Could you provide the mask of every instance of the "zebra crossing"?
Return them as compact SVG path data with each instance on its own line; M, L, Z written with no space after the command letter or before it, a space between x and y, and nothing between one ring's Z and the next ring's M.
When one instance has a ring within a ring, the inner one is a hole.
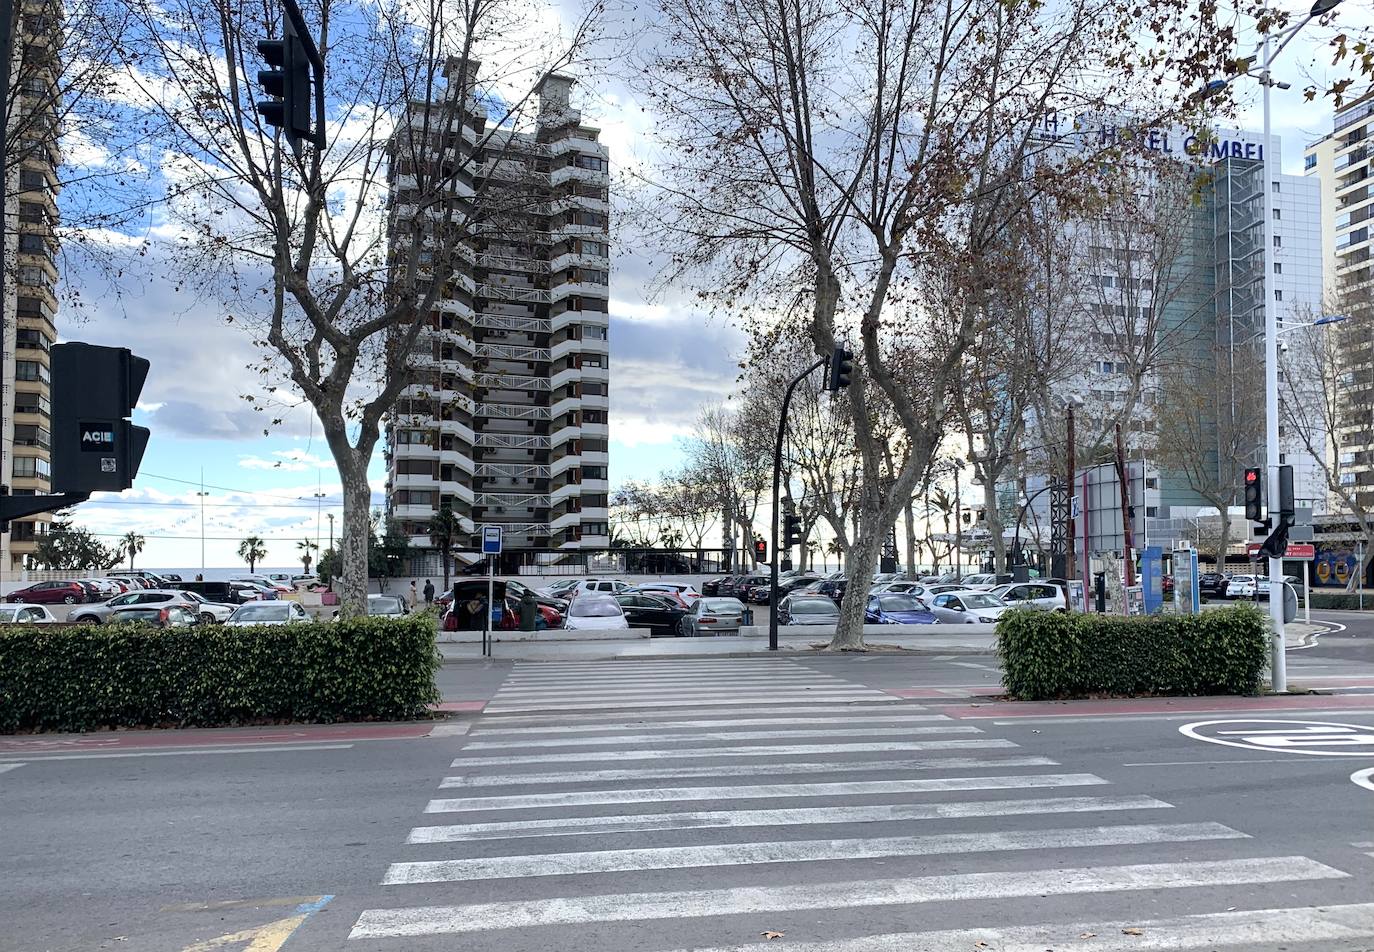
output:
M361 912L351 928L349 948L386 950L551 948L566 952L802 949L811 952L901 952L1171 949L1358 948L1374 945L1374 902L1330 900L1333 894L1363 899L1358 888L1331 893L1352 874L1311 856L1276 854L1241 830L1048 758L923 706L787 659L717 659L691 662L518 663L474 726L379 882L385 901ZM1283 896L1283 907L1258 902L1262 895Z

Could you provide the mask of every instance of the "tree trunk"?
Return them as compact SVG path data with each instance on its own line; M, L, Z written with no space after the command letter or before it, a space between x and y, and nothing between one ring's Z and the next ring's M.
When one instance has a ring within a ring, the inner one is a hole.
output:
M447 548L441 551L441 557L443 576L443 591L447 592L449 590L450 572L450 554Z
M864 645L863 631L865 606L872 576L877 567L885 533L880 530L876 514L863 513L864 519L871 531L859 533L854 544L846 555L845 571L848 580L840 608L840 615L835 634L829 646L829 650L862 650Z
M341 465L339 469L343 487L343 526L339 545L340 555L340 617L365 614L368 589L368 550L370 534L370 518L371 488L367 478L365 466Z
M907 574L915 576L915 568L917 548L915 538L915 498L909 498L904 508L904 516L906 559L905 570Z
M1219 506L1219 520L1220 524L1216 563L1216 573L1225 574L1225 561L1230 542L1231 519L1227 507Z
M999 574L1006 573L1007 553L997 496L995 480L990 477L985 477L983 485L984 509L984 520L990 536L994 560L994 572Z

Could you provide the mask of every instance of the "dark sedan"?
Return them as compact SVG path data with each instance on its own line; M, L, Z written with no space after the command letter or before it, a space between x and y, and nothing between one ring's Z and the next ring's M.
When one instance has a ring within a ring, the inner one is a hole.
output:
M795 593L781 600L778 609L779 625L833 625L839 622L839 609L835 602L823 596Z
M620 605L629 626L633 628L649 628L652 637L672 637L678 635L681 619L689 613L679 605L667 598L643 593L626 593L614 596L616 602Z
M813 577L798 576L780 580L778 586L779 597L785 597L795 591L803 590L816 582ZM771 600L769 596L770 583L766 580L752 586L747 593L747 601L757 604L769 604Z
M869 597L865 607L865 622L876 624L936 624L936 618L921 601L913 596L896 594L877 594Z
M1229 575L1213 572L1200 574L1198 581L1198 589L1200 594L1221 598L1226 597L1229 580Z

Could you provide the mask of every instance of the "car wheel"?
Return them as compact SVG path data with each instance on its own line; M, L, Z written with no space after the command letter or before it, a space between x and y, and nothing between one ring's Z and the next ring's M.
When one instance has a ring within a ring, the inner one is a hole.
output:
M63 602L68 605L76 604L76 596L69 594L63 598Z
M209 625L215 624L216 620L213 614L207 612L200 615L200 620L202 624Z

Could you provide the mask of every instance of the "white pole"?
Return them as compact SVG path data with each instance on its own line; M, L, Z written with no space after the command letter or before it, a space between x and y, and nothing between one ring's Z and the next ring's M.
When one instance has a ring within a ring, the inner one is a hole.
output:
M491 626L494 592L494 555L488 555L488 599L486 605L484 624L484 655L490 651L490 645L489 638L495 636L488 634Z
M1271 520L1278 518L1277 483L1280 451L1279 447L1277 321L1272 275L1275 256L1273 233L1273 185L1282 171L1281 159L1274 153L1271 129L1271 101L1270 40L1267 34L1263 44L1263 72L1261 76L1263 104L1263 156L1261 162L1265 245L1263 291L1264 297L1265 347L1266 466L1270 504L1267 512ZM1281 694L1287 690L1281 560L1269 558L1269 607L1273 626L1271 672L1272 690Z
M1363 611L1363 583L1364 573L1363 568L1364 542L1358 544L1358 552L1356 570L1358 573L1358 580L1357 584L1359 596L1359 600L1358 605L1361 612Z
M200 491L198 494L200 503L200 512L201 558L202 568L201 575L203 581L206 568L205 547L205 495L203 477L203 467L201 468Z

